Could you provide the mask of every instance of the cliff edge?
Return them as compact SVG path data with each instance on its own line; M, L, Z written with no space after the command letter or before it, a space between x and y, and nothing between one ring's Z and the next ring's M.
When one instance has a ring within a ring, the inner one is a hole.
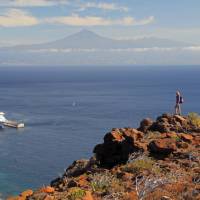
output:
M103 143L96 145L93 150L94 156L87 160L78 160L66 169L65 173L51 182L49 186L46 186L35 191L29 190L22 192L19 196L8 198L10 200L107 200L200 200L200 121L200 117L194 113L186 117L175 115L163 114L154 121L148 118L141 121L140 127L136 129L132 128L115 128L105 135L103 139Z

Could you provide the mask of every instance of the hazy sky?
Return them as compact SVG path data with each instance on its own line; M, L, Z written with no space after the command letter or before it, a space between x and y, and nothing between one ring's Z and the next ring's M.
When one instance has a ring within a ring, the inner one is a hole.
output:
M156 37L167 38L196 44L200 44L200 0L125 0L121 1L117 0L0 0L0 45L22 43L38 43L58 39L83 29L88 29L108 37L124 39L155 36Z

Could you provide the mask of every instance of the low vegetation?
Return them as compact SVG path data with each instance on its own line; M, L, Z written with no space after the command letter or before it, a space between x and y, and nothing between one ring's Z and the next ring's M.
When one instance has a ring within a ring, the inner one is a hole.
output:
M200 127L200 115L197 113L191 112L193 113L189 113L188 116L189 119L192 124L193 125L197 127Z
M159 174L161 171L160 167L156 165L156 162L152 159L151 158L146 156L147 155L141 155L137 158L135 160L134 158L131 162L129 158L129 162L125 165L121 167L122 171L128 172L131 173L138 174L143 171L146 170L152 173L154 173Z
M72 192L71 190L70 192L67 198L69 199L67 200L73 200L82 199L86 194L86 192L80 188L73 188Z
M109 194L115 192L119 192L123 191L123 186L121 184L120 180L115 177L115 176L110 173L101 173L97 174L92 174L94 175L90 176L91 180L91 182L90 184L93 192L96 192L100 194L105 193L105 194Z

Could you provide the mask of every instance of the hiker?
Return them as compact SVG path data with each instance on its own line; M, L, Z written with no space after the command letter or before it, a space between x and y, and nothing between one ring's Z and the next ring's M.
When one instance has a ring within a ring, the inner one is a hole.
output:
M181 115L181 105L183 102L183 98L178 90L176 93L176 98L175 113L177 115Z

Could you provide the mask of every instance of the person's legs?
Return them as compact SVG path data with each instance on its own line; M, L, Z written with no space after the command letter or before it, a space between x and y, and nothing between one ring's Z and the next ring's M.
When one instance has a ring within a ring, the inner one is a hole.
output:
M180 104L176 104L175 107L175 115L181 115L181 108Z
M178 115L178 105L176 103L175 108L175 115Z
M179 115L181 115L181 106L182 105L178 104Z

